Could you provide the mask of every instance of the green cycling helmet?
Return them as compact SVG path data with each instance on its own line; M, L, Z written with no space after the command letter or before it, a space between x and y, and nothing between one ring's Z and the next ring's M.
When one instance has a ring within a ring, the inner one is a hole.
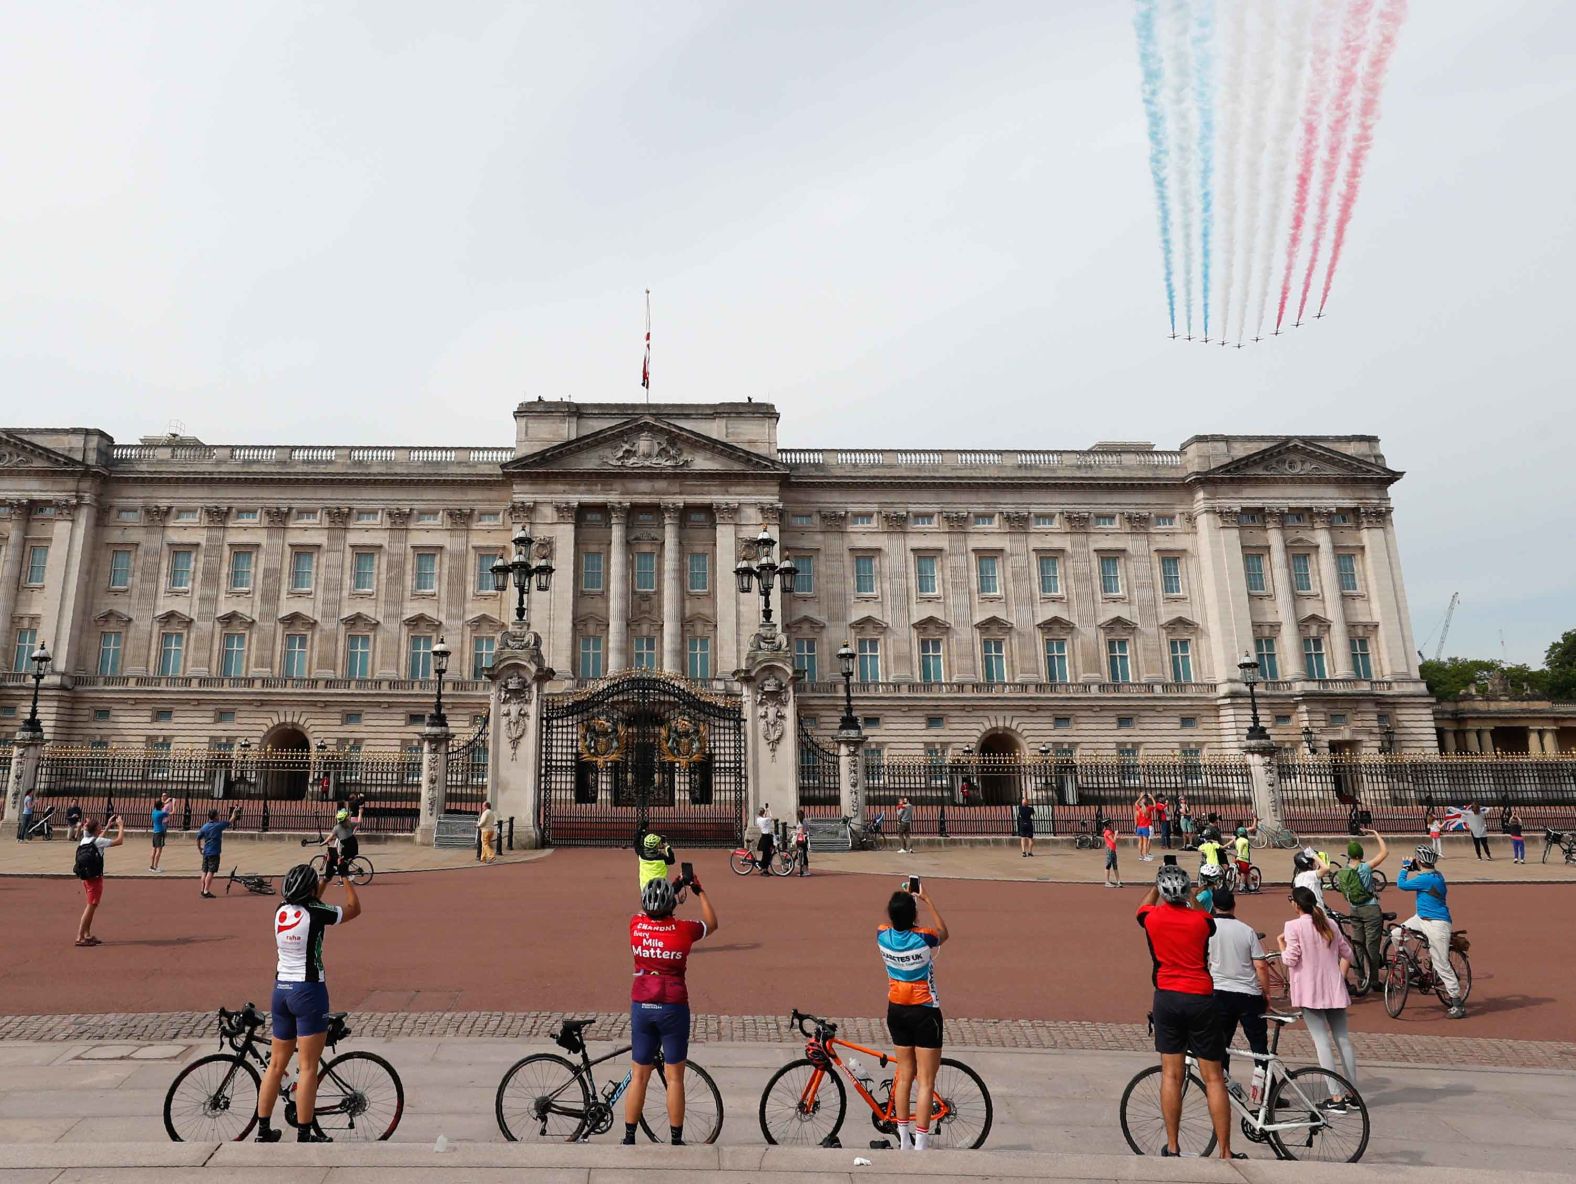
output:
M663 844L662 836L655 834L649 834L644 837L642 844L642 850L647 856L654 857L661 852Z
M336 821L342 823L348 820L350 816L348 809L341 808L336 815Z
M1361 843L1355 840L1348 842L1347 853L1349 858L1355 860L1360 860L1364 854L1364 849Z
M1248 837L1249 833L1246 827L1239 826L1235 832L1237 837Z

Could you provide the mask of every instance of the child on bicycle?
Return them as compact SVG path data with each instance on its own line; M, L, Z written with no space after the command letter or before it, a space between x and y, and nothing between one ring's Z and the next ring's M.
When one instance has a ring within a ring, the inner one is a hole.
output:
M1235 837L1232 844L1234 850L1239 884L1247 885L1249 881L1249 872L1252 866L1250 834L1246 826L1239 825L1236 829Z

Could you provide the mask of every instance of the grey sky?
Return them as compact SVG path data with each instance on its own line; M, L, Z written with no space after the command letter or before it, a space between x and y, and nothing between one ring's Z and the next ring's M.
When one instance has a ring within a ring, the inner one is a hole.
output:
M661 399L768 398L780 405L785 445L1085 445L1106 437L1174 444L1196 431L1374 432L1406 478L1394 492L1418 638L1436 626L1452 589L1463 595L1450 649L1530 659L1576 619L1570 523L1572 175L1567 146L1576 118L1576 7L1558 0L1414 0L1328 320L1252 350L1216 350L1168 341L1129 4L1119 0L960 4L413 4L13 4L0 43L0 422L94 425L129 440L178 420L209 441L506 443L519 397L639 398L642 288L654 289L654 392Z

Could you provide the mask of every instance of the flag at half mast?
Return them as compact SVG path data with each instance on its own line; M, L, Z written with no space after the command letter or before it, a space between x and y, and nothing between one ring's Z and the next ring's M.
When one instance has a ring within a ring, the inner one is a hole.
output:
M647 397L649 401L651 350L650 293L648 288L645 293L646 299L646 314L645 347L642 375L642 387L647 391Z

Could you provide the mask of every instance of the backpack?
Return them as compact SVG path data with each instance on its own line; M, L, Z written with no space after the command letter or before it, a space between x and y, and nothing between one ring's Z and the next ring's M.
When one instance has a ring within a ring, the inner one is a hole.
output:
M1337 885L1349 903L1354 906L1362 906L1373 902L1376 898L1372 891L1364 885L1356 866L1348 865L1340 870L1335 877Z
M104 873L104 859L102 850L95 841L81 844L76 848L74 872L80 880L89 880L101 877Z

